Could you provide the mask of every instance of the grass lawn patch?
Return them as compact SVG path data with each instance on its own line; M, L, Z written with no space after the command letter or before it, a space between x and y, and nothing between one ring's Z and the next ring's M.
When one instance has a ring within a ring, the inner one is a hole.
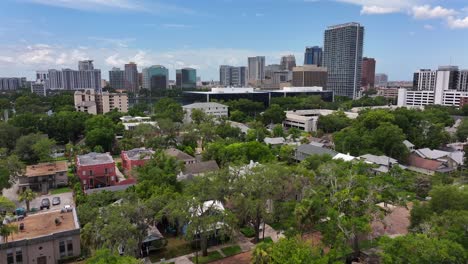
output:
M217 251L212 251L214 252L209 252L207 256L204 257L199 255L198 258L198 263L201 264L208 263L217 260L221 259L224 257ZM189 259L194 263L196 263L196 257L193 257Z
M246 227L244 227L240 229L240 232L245 236L249 238L251 238L255 236L255 231L252 227L248 226Z
M194 251L188 242L182 239L175 237L168 237L167 239L168 243L166 247L157 251L150 253L149 257L152 262L158 262L162 260L160 259L169 259L188 254L192 253Z
M53 189L51 190L51 194L54 195L70 192L72 192L72 189L68 187L61 187L63 188Z
M242 252L242 250L239 245L234 245L232 246L226 247L221 249L221 250L226 257L238 254Z

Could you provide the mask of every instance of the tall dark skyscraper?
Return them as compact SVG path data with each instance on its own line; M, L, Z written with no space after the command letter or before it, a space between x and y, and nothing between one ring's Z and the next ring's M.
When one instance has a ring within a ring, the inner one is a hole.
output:
M322 64L322 53L323 55L322 48L321 48L317 46L313 46L315 47L306 47L305 51L304 60L304 65L312 65L321 66Z
M197 69L189 68L185 68L181 69L177 69L176 72L176 86L179 88L187 89L192 88L196 88L197 81L196 70Z
M375 74L376 62L374 58L369 58L365 57L363 58L362 67L362 76L361 87L363 87L367 89L370 88L374 88L375 84Z
M328 80L327 89L333 91L335 95L342 96L346 96L353 99L357 99L361 84L362 59L364 39L364 27L357 23L349 23L339 25L331 26L325 31L324 42L324 47L323 66L328 68Z
M137 92L138 90L138 75L137 64L131 62L127 64L125 64L124 75L124 81L125 89L130 92Z
M124 72L119 68L115 68L115 67L110 71L109 72L109 86L115 89L125 89Z

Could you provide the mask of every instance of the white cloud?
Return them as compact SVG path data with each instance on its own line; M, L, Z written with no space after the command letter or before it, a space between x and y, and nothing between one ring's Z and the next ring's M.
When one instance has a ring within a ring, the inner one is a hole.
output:
M460 18L458 19L453 17L449 17L447 21L449 27L453 29L464 29L468 28L468 16L464 18Z
M14 61L12 57L4 56L0 56L0 62L7 63L12 63Z
M394 7L390 7L372 6L363 6L361 10L361 14L386 14L398 12L401 9Z
M110 45L124 48L128 46L130 42L133 42L137 39L133 38L114 38L96 37L88 37L89 40L97 41L101 43L106 45Z
M433 30L434 28L432 25L428 24L427 24L423 26L424 29L429 30Z
M421 6L414 6L412 9L412 14L414 18L419 19L428 19L443 18L447 18L451 16L458 14L456 13L458 12L453 9L449 9L439 6L433 7L433 8L429 5L425 5Z

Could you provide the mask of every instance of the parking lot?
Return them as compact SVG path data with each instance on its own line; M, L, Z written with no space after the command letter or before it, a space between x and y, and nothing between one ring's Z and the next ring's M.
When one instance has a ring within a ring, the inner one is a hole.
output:
M50 209L53 210L57 210L61 208L66 205L70 205L74 208L74 204L72 192L67 192L69 193L65 193L53 195L43 195L37 196L34 200L30 202L30 208L36 208L40 209L40 207L42 199L48 198L50 201ZM62 202L58 205L53 206L52 203L52 199L55 197L60 197L61 201ZM24 202L20 205L25 208L26 208L26 206ZM46 210L48 209L43 209Z

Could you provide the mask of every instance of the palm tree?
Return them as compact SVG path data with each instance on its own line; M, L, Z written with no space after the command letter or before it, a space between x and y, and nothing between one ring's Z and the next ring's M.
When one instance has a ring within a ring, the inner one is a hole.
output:
M30 189L26 189L25 191L20 194L19 198L20 202L25 201L26 203L27 210L29 213L30 209L30 201L34 200L36 198L37 194Z
M6 225L2 225L0 228L0 236L4 237L4 241L5 243L8 242L8 237L14 233L18 233L18 227L17 225L7 224Z

